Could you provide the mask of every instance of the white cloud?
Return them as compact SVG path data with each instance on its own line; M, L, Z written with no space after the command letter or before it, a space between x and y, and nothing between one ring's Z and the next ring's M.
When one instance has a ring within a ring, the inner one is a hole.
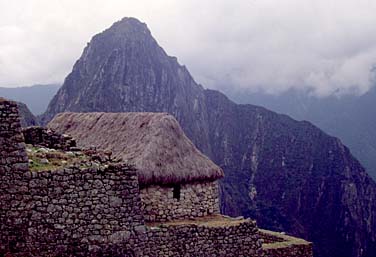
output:
M147 23L153 34L169 54L177 56L180 62L186 65L198 82L207 87L221 88L225 87L246 88L271 92L280 92L292 87L297 88L313 88L317 95L326 95L339 90L345 92L365 92L370 86L370 68L376 61L376 34L374 30L376 26L376 2L368 0L266 0L200 1L196 0L184 1L111 0L107 1L37 0L0 1L0 85L21 85L62 81L70 71L74 62L80 55L83 48L93 35L103 30L114 22L126 16L133 16Z

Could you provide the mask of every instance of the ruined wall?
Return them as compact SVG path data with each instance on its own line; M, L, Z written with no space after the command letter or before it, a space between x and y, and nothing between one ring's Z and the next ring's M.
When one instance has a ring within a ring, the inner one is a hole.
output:
M67 135L63 135L46 128L37 126L31 126L33 127L22 128L22 132L24 136L26 144L38 145L53 149L57 149L61 150L68 151L73 147L76 147L76 142L71 136Z
M180 199L174 198L174 187L150 186L141 190L142 207L145 219L146 222L165 221L180 219L188 219L196 217L200 217L212 214L217 214L220 212L219 207L219 201L218 182L204 182L202 183L198 183L182 184L180 190Z
M151 256L224 256L228 257L235 256L250 256L254 257L261 256L262 252L257 228L255 222L248 220L244 220L243 222L233 225L210 226L194 225L174 225L155 227L148 230L148 244L150 252L145 253Z
M144 222L141 210L141 205L137 175L134 171L129 171L127 166L120 165L100 168L93 168L83 169L79 167L73 167L58 171L30 172L16 103L0 99L0 207L0 256L10 253L15 256L87 256L91 253L99 252L99 256L104 253L132 255L144 248L141 240L145 232ZM117 248L118 243L123 246Z

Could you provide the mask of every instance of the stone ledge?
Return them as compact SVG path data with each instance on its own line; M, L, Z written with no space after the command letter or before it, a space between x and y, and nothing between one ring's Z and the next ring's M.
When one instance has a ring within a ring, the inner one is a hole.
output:
M263 257L283 257L287 256L292 257L302 257L313 256L312 243L305 240L276 232L265 230L259 229L259 233L260 237L265 242L262 244L263 252Z
M191 225L209 227L224 227L237 226L244 223L252 223L252 225L256 226L256 222L250 219L244 219L243 217L235 218L230 217L225 215L215 214L216 215L211 215L203 217L198 217L193 219L179 220L170 221L164 222L146 222L146 226L152 229L156 229L160 227L181 226Z
M237 218L232 218L220 215L212 215L210 216L197 218L190 220L183 220L160 223L147 224L147 244L149 247L146 252L147 256L213 256L224 256L228 257L237 256L247 256L262 257L262 242L259 237L256 222L249 219Z
M264 242L263 247L267 249L272 248L278 248L285 247L293 245L311 245L312 243L303 239L287 235L277 232L260 229L259 228L259 232L261 237L265 242L265 238L268 238L269 242L271 240L275 242L265 243Z

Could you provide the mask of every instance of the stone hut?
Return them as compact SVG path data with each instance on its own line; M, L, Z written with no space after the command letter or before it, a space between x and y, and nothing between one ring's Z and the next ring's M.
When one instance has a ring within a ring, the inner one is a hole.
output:
M208 158L200 152L186 136L174 117L165 113L63 113L58 115L49 123L48 127L60 133L69 134L75 138L79 147L97 147L101 150L111 151L113 156L134 165L138 173L143 213L146 222L157 222L181 219L190 219L220 213L219 206L219 193L217 180L223 177L223 171Z
M199 153L185 137L175 120L166 114L147 114L117 121L116 117L112 116L102 124L108 115L96 115L97 122L87 122L92 115L81 116L82 124L86 124L84 131L76 130L84 139L91 135L95 135L95 140L102 141L108 136L101 127L110 122L105 129L119 132L113 137L108 138L119 152L113 151L116 157L125 156L140 168L138 172L125 163L116 163L113 157L102 159L95 158L103 151L73 147L65 148L71 139L57 133L42 128L43 137L39 137L41 130L35 127L23 131L31 143L26 146L19 119L17 104L0 98L0 197L0 205L8 208L0 208L0 256L59 256L63 257L110 256L240 256L273 257L285 256L304 257L312 256L312 244L303 240L268 231L258 229L255 221L241 218L233 218L218 214L216 178L222 177L221 170ZM190 167L199 167L200 164L204 169L204 174L197 175L198 169L192 169L193 173L183 173ZM51 163L42 167L38 165L41 157L50 159ZM190 217L212 213L216 215L183 219L188 208ZM160 155L167 146L175 154L170 158L168 154ZM161 168L161 162L166 162L171 169L161 175L165 171ZM152 137L142 132L150 124ZM128 128L131 139L125 140L127 134L120 131ZM124 153L123 141L129 144L129 150ZM154 205L146 201L155 198L158 204ZM184 172L174 172L173 167L180 167ZM57 157L60 160L68 160L69 164L56 162ZM149 162L155 169L143 169ZM145 151L137 150L137 146L145 146ZM182 220L168 221L172 216ZM172 133L170 137L166 136L165 131ZM192 207L196 202L201 208ZM185 158L190 165L184 166ZM71 129L74 123L64 128ZM127 120L133 124L127 127ZM145 223L145 219L154 221ZM119 124L125 125L120 129Z

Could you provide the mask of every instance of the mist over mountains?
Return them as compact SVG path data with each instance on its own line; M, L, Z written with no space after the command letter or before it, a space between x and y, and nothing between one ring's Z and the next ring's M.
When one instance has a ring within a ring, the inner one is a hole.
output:
M34 115L38 115L43 113L46 109L49 102L55 94L61 85L59 84L48 84L44 85L35 85L28 87L12 87L14 88L7 87L0 87L0 96L16 101L21 102L27 105L30 110Z
M344 91L356 89L360 92L366 92L370 87L369 79L370 68L376 59L376 35L374 31L376 23L376 2L368 0L330 1L322 0L310 1L288 0L250 1L238 0L228 1L224 0L200 1L196 0L152 2L147 0L131 1L108 0L105 8L100 1L81 0L49 1L25 1L20 9L18 2L0 1L1 24L0 57L2 63L0 73L0 85L21 85L62 81L70 71L74 60L78 58L90 37L126 15L137 17L148 23L161 45L188 67L196 81L212 89L227 89L217 86L221 83L228 87L264 89L268 92L281 92L289 88L300 88L313 87L318 95L327 95L339 88Z
M167 112L175 116L188 136L199 149L225 170L225 177L221 183L221 209L227 214L235 216L240 215L255 218L261 227L284 231L313 241L317 257L372 257L376 251L376 185L360 164L337 138L329 136L308 122L298 122L285 115L278 114L261 107L247 104L236 104L218 91L205 89L194 81L186 67L180 65L175 57L168 56L153 37L146 25L133 18L124 18L103 32L95 35L86 47L62 86L51 101L46 112L40 117L45 124L57 113L66 111L81 112L101 111L108 112Z

